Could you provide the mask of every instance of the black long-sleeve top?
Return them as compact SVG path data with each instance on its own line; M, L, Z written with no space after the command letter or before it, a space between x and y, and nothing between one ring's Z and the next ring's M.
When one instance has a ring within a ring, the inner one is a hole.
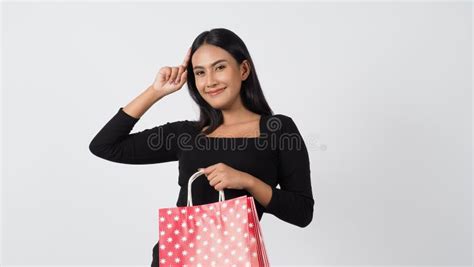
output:
M178 183L180 188L177 206L182 207L187 205L187 185L189 179L197 170L221 162L235 169L248 173L264 182L272 187L272 197L266 209L255 199L258 216L260 221L264 212L272 214L284 221L300 227L305 227L312 221L314 202L312 191L310 172L310 161L305 143L294 121L289 117L281 114L267 115L262 115L259 123L260 131L259 137L206 137L197 126L197 122L185 120L170 122L138 132L130 133L138 119L128 115L121 106L118 111L102 128L91 141L89 148L94 155L113 162L129 164L149 164L175 161L179 161L179 172ZM211 186L205 176L200 176L192 184L193 205L206 204L219 201L218 192ZM224 189L225 200L244 195L251 196L246 190ZM275 188L279 184L281 188Z

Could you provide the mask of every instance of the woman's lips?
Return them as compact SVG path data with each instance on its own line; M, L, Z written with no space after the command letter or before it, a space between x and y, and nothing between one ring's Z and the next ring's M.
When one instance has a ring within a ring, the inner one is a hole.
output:
M208 93L210 96L215 96L221 93L225 88L221 88L223 89L219 89L216 91Z

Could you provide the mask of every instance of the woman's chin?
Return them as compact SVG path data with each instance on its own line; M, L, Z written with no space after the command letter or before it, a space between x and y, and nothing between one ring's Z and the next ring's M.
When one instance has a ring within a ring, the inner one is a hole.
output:
M225 105L218 103L210 103L211 107L215 109L222 109Z
M224 109L232 104L230 103L233 102L230 97L224 94L223 94L218 97L208 97L205 99L208 104L215 109Z
M227 102L227 101L212 99L208 101L209 105L215 109L222 109L226 107L228 103Z

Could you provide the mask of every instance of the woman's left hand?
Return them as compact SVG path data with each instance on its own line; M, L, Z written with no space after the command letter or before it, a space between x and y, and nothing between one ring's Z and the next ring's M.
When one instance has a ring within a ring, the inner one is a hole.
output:
M199 169L206 175L209 182L211 186L215 188L215 190L220 191L225 188L232 189L245 189L247 188L251 178L247 173L237 170L223 163L219 163L203 168Z

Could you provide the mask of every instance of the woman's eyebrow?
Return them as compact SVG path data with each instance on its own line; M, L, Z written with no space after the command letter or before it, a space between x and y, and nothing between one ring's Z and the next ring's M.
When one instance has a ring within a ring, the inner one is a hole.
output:
M228 60L223 59L219 59L221 60L218 60L211 64L210 66L213 66L221 62L224 62ZM200 66L197 66L193 67L193 69L203 68L205 67Z

